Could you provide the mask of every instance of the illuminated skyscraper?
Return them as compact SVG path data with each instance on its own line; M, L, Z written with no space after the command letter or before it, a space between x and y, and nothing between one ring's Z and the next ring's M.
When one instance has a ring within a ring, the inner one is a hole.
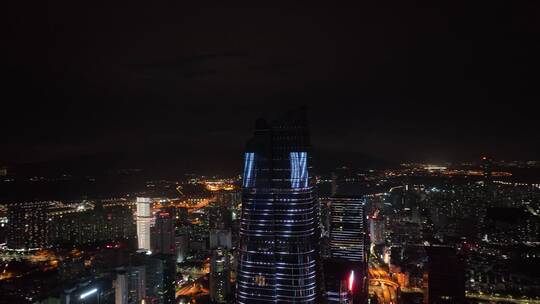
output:
M365 212L365 200L357 197L343 196L333 196L330 202L331 206L330 223L330 254L332 259L325 261L324 267L325 271L325 282L326 298L329 303L364 303L367 299L367 270L369 250L369 240L367 230L367 220Z
M332 197L331 202L330 231L330 240L331 256L334 258L340 258L352 261L367 263L368 248L367 221L364 209L364 202L361 198L347 197Z
M151 207L151 200L148 198L137 197L137 228L138 246L139 250L151 251L151 244L150 240L152 216Z
M246 151L243 178L243 191L242 214L240 226L240 239L237 296L237 303L281 303L285 302L304 303L315 303L317 287L316 273L320 232L318 228L318 209L314 195L314 190L309 178L310 146L306 120L304 110L290 113L280 120L270 123L262 119L257 121L253 138L248 142Z

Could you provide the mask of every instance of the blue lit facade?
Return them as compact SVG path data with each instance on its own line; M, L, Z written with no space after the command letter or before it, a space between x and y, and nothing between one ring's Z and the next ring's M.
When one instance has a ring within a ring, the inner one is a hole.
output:
M240 253L238 274L237 303L315 303L317 294L317 265L319 239L317 206L312 185L309 178L309 139L304 117L300 115L269 124L262 120L258 121L254 137L248 144L245 159L243 177L243 196L240 235Z

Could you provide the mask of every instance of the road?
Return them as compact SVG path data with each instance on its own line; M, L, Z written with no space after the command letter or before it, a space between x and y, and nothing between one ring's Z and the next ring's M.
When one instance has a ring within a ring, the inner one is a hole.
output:
M208 279L203 276L192 282L187 284L185 284L179 288L176 292L176 296L177 298L181 296L197 297L200 296L205 295L209 293L208 289L204 287L204 280Z
M394 304L398 303L398 296L399 284L394 281L390 276L384 265L379 261L375 255L371 255L370 259L369 272L369 291L370 295L375 295L377 299L380 304Z
M524 304L540 304L540 300L530 299L520 299L505 297L499 296L495 296L483 294L472 293L468 293L467 292L466 297L470 299L474 299L488 301L492 301L499 302L497 301Z
M173 202L173 204L175 207L179 207L188 209L188 212L191 213L200 209L204 208L209 205L210 202L211 204L211 200L209 199L204 199L202 200L196 204L190 204L184 201L177 201Z

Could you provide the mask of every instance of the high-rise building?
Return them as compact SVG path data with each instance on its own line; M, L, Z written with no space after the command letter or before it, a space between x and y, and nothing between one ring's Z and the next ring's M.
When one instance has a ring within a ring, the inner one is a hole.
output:
M175 303L175 285L176 263L175 256L159 254L157 255L148 255L144 257L144 263L146 267L146 279L147 289L146 300L148 303L163 304L170 304Z
M115 304L128 304L128 278L126 273L124 272L121 272L117 273L115 281L113 283L115 290Z
M244 161L242 215L240 224L239 261L237 283L237 303L282 303L286 302L303 303L316 303L317 287L318 251L320 234L318 220L318 205L314 196L314 189L309 177L310 167L310 146L305 111L302 110L290 113L281 119L271 122L261 119L257 121L253 138L248 142Z
M216 195L216 203L217 205L229 208L233 208L241 202L241 192L236 190L222 190L217 192L216 191L215 197Z
M232 214L230 210L226 207L219 206L215 207L209 208L209 229L231 229Z
M357 197L335 196L331 198L330 233L330 244L331 256L334 258L341 258L350 261L363 263L367 264L368 250L367 220L365 212L365 201Z
M188 214L188 209L183 207L176 207L174 208L175 214L175 228L177 232L181 232L180 231L185 224L189 221Z
M435 304L452 303L456 304L465 303L465 278L464 263L456 253L455 249L450 247L434 246L426 247L426 251L428 259L424 278L426 287L424 297L424 304Z
M384 228L385 224L384 219L378 210L374 215L369 218L370 227L369 231L370 231L371 242L376 245L381 245L385 243L384 230Z
M144 266L130 266L124 269L119 269L116 275L116 278L113 283L115 290L115 304L132 304L139 303L145 298L146 292L146 272Z
M368 294L366 289L368 280L363 265L360 263L355 263L339 258L330 258L325 260L323 264L324 272L323 276L325 296L326 303L331 304L349 304L366 303Z
M176 253L176 257L177 263L181 263L185 261L189 252L189 237L188 233L184 232L178 234L176 234L175 239Z
M210 264L210 297L213 303L228 303L230 300L230 294L231 290L230 285L230 274L231 270L230 265L230 259L228 250L223 248L219 248L212 251L212 254Z
M172 255L176 254L175 233L175 229L174 208L166 208L165 209L158 211L155 216L155 223L151 230L151 234L152 252L157 253L168 254Z
M127 273L128 275L128 298L136 303L140 303L141 300L145 298L146 294L146 271L144 266L130 266Z
M137 197L137 230L138 246L139 250L151 251L151 226L152 220L151 201L149 198Z
M232 249L232 213L227 207L223 207L214 207L209 209L209 249L215 249L221 247L229 250Z
M221 247L221 248L225 248L229 250L232 249L232 234L231 229L211 229L209 235L209 249L215 249Z
M48 245L49 241L48 236L48 211L51 205L51 202L23 202L8 205L7 216L8 222L7 247L11 249L33 249L42 248Z
M334 196L330 198L330 238L329 243L331 259L326 260L324 264L324 275L326 299L328 303L365 303L368 294L367 285L367 273L369 250L369 239L367 231L367 219L365 211L365 200L359 197L345 196Z

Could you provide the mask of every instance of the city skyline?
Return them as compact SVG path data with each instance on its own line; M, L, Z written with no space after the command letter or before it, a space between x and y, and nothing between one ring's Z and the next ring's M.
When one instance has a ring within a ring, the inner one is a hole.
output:
M540 181L537 174L540 162L498 162L484 156L475 162L450 166L419 163L401 164L398 168L365 169L337 167L327 176L314 175L310 137L305 107L292 111L284 111L276 120L254 119L253 137L245 145L243 174L225 178L192 174L182 178L150 180L142 177L143 184L127 178L129 174L110 176L111 180L131 184L131 188L116 193L102 189L97 196L77 187L77 199L61 199L58 193L52 201L40 199L28 200L20 196L2 201L0 207L0 255L4 262L0 274L0 303L62 303L68 301L84 304L96 303L137 304L145 302L179 304L195 301L205 303L408 304L484 304L486 300L501 303L515 299L520 303L536 303L540 301L537 257L540 232ZM35 194L34 185L65 185L71 178L25 180L7 173L1 184L8 190L16 181ZM84 181L99 188L95 178Z

